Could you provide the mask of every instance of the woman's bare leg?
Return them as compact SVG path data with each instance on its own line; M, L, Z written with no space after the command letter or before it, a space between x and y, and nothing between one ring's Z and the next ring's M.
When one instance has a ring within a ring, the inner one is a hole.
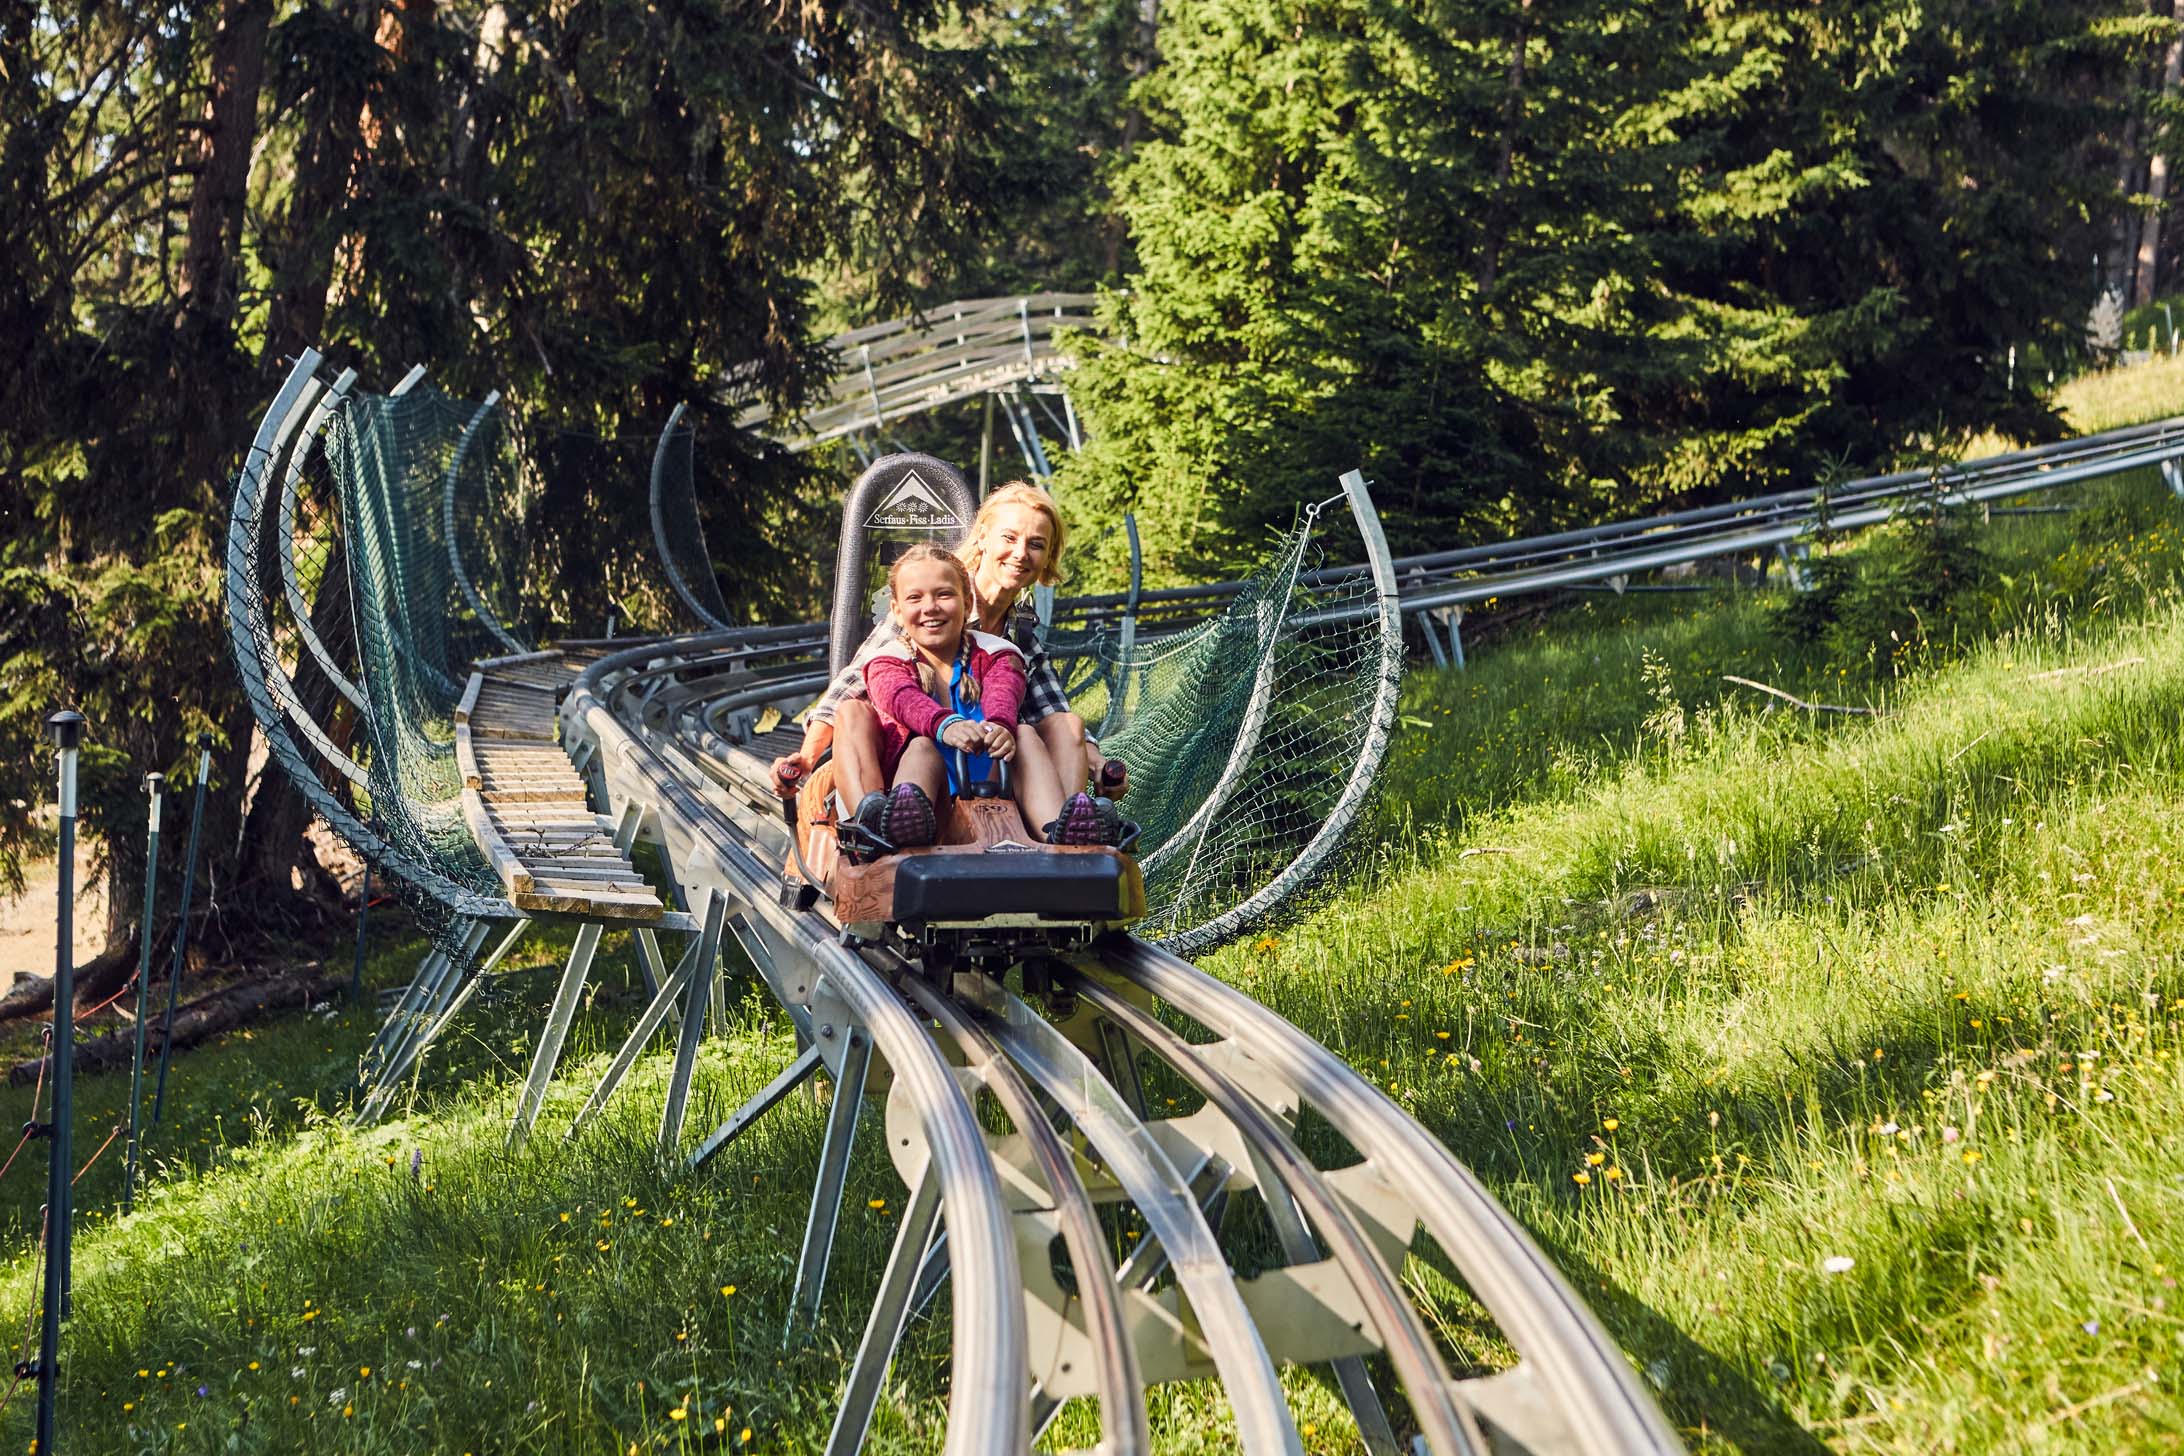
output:
M867 701L847 698L836 707L832 758L837 770L837 790L843 813L852 815L866 794L889 787L880 760L881 734L879 720Z
M1056 818L1066 797L1062 783L1056 772L1053 757L1036 728L1016 735L1016 755L1010 766L1012 793L1032 834L1040 838L1042 829Z
M1082 717L1072 711L1053 713L1038 721L1026 737L1035 737L1045 749L1063 799L1085 787L1089 777L1085 727ZM1053 816L1048 814L1037 822L1044 823Z
M946 795L946 772L939 749L930 738L914 738L907 746L895 770L894 785L915 784L922 790L937 813Z

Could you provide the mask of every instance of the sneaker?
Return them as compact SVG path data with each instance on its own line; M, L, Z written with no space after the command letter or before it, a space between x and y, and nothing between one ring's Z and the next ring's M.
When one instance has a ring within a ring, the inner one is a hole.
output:
M874 790L863 796L853 812L838 820L837 835L855 863L866 863L877 856L892 852L896 846L887 833L887 823L890 800L887 792Z
M1059 815L1042 830L1047 843L1073 846L1112 845L1120 840L1122 826L1120 818L1111 800L1079 791L1066 801Z
M883 835L897 849L933 844L937 836L937 820L934 807L921 788L914 784L905 783L896 786L886 802Z

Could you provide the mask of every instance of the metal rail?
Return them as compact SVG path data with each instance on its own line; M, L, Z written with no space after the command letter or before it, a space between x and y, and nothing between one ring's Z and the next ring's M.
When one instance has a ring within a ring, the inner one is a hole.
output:
M984 1388L1011 1409L1013 1451L1071 1395L1097 1396L1106 1451L1141 1450L1144 1382L1213 1376L1225 1384L1245 1451L1301 1450L1275 1371L1284 1362L1332 1364L1372 1451L1401 1449L1362 1358L1382 1353L1396 1372L1409 1414L1398 1418L1431 1452L1672 1452L1681 1448L1617 1350L1543 1254L1432 1136L1302 1031L1174 957L1128 937L1109 937L1056 971L1050 1018L978 970L939 981L882 946L845 950L828 921L774 901L786 841L762 817L761 763L722 740L712 723L808 685L813 638L777 629L770 643L728 632L637 647L594 664L563 706L564 739L597 765L613 810L638 814L686 895L726 894L762 976L809 1033L813 1048L699 1148L708 1159L818 1064L840 1078L800 1270L823 1280L840 1167L857 1086L888 1086L888 1147L911 1198L844 1389L829 1456L858 1450L896 1342L939 1260L958 1284L949 1446L989 1440L990 1427L958 1428L973 1412L969 1382L995 1373L959 1362L989 1356L1021 1329L1023 1374ZM1406 1291L1405 1266L1422 1227L1488 1305L1522 1358L1512 1371L1454 1380ZM988 1168L998 1207L965 1187L957 1194L979 1209L968 1239L948 1198L945 1254L932 1253L927 1128L964 1130L970 1087L993 1093L1016 1131L954 1149ZM1245 1280L1230 1267L1205 1209L1225 1191L1264 1198L1287 1263ZM1185 1118L1146 1118L1136 1056L1149 1054L1210 1095L1212 1105ZM1296 1117L1307 1104L1336 1125L1368 1161L1333 1173L1313 1167L1295 1141ZM1118 1204L1134 1210L1147 1235L1123 1271L1105 1257L1091 1211ZM1216 1033L1213 1045L1188 1045L1150 1016L1149 988ZM1058 1235L1069 1249L1074 1295L1054 1283L1047 1250ZM996 1286L1015 1304L1015 1325L993 1323ZM1046 1122L1052 1112L1086 1151L1071 1156ZM1148 1277L1163 1268L1178 1282L1156 1293ZM866 1035L876 1063L870 1072L855 1052ZM808 1281L793 1302L818 1308ZM888 1007L906 1023L882 1035Z
M691 504L698 558L706 568L705 584L712 590L710 602L684 575L677 563L678 552L672 543L663 510L663 493L669 486L667 472L670 449L687 408L687 403L677 402L656 443L649 485L649 511L656 551L673 592L703 625L714 630L727 630L730 626L724 615L725 604L720 597L717 583L713 580L710 556L704 544L702 521L697 520L694 498Z
M2184 416L2014 452L1941 470L1896 472L1821 488L1807 488L1509 541L1393 558L1405 616L1626 577L1646 571L1792 545L1823 529L1848 530L1881 523L1912 507L1961 508L2149 468L2173 472L2184 457ZM1237 582L1221 582L1140 593L1135 610L1171 630L1215 611L1241 588ZM1108 619L1130 604L1126 594L1101 594L1063 600L1060 615L1073 628ZM1359 564L1322 568L1301 578L1308 585L1324 585L1355 577L1369 567Z
M291 450L282 477L276 547L279 557L284 592L296 630L324 673L348 701L361 712L368 707L363 692L339 667L315 628L311 604L306 600L294 555L298 493L301 477L310 451L356 378L355 369L344 369L320 397ZM329 503L328 512L337 509Z
M780 896L786 843L739 713L796 702L817 682L821 634L791 625L629 645L581 673L560 708L564 746L588 767L620 846L640 835L656 846L681 903L703 908L703 935L672 972L657 964L653 1001L577 1120L590 1117L680 1002L661 1146L684 1156L681 1121L705 1023L719 1016L714 946L725 931L742 943L808 1046L745 1108L685 1156L702 1164L815 1071L835 1082L790 1304L796 1320L821 1318L849 1155L868 1092L886 1094L887 1150L911 1197L855 1362L846 1374L830 1456L859 1450L903 1329L942 1263L954 1292L947 1451L953 1456L1018 1456L1067 1398L1097 1398L1105 1452L1148 1450L1147 1383L1213 1377L1226 1388L1242 1450L1301 1455L1303 1444L1281 1385L1283 1364L1331 1365L1371 1451L1395 1456L1401 1431L1438 1456L1485 1452L1669 1452L1678 1448L1615 1351L1550 1264L1432 1136L1301 1031L1173 957L1121 935L1079 949L1072 966L1033 957L1047 1010L966 962L952 971L887 945L860 944ZM314 391L308 354L267 416L238 486L227 586L238 665L276 757L334 827L388 873L407 874L456 914L370 1053L376 1109L481 983L476 960L496 919L514 920L487 966L526 929L510 908L408 865L315 781L265 671L266 611L287 596L261 574L265 484ZM1522 1363L1486 1379L1453 1379L1404 1278L1418 1229L1430 1232L1503 1325ZM1260 1198L1285 1262L1241 1278L1220 1245L1221 1211ZM1184 1117L1149 1117L1138 1062L1148 1055L1208 1095L1208 1106ZM1307 1104L1343 1131L1367 1161L1331 1172L1312 1165L1295 1136ZM519 1131L542 1111L564 995L523 1091ZM1190 1045L1154 1015L1151 989L1218 1037ZM1365 1361L1385 1355L1405 1403L1385 1406ZM982 1127L971 1093L989 1092L1011 1121L1007 1136ZM1126 1224L1146 1235L1118 1270L1108 1248ZM1376 577L1383 613L1394 611L1384 558ZM1068 1256L1068 1288L1055 1271L1056 1240Z
M652 744L609 710L604 696L610 680L664 655L650 646L603 658L579 678L563 708L564 734L596 745L592 758L614 803L636 802L686 896L708 889L724 895L742 921L769 934L745 936L745 946L777 946L783 952L767 970L781 998L827 1016L821 1054L838 1073L863 1034L912 1101L922 1166L905 1182L916 1188L929 1168L956 1253L953 1358L946 1451L953 1456L1017 1456L1027 1444L1025 1328L1016 1244L998 1178L973 1109L933 1041L880 973L840 944L827 921L778 904L779 867L760 860L736 824L694 791ZM814 1218L831 1218L841 1194L839 1178L815 1191ZM816 1302L813 1272L823 1281L824 1261L813 1268L806 1262L794 1303ZM837 1086L837 1104L854 1108L864 1087L861 1075Z
M880 431L891 420L983 394L998 394L1073 366L1075 361L1060 339L1069 332L1094 330L1096 294L1049 293L1011 297L963 300L927 312L847 331L830 342L835 374L823 400L793 419L780 419L770 405L745 403L756 384L752 373L731 376L721 394L722 403L742 405L736 422L745 429L764 429L796 452L863 431ZM1026 447L1027 457L1037 458L1036 443Z

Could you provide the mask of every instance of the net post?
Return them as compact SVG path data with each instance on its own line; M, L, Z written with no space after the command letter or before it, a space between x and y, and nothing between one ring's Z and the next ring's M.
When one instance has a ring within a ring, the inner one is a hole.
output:
M362 998L368 915L371 893L371 864L366 858L362 863L351 981L349 989L349 998L352 1003L360 1002Z
M198 774L186 851L176 934L163 1022L160 1055L151 1124L155 1128L161 1119L171 1051L171 1038L179 982L183 973L189 936L189 920L199 853L207 783L210 774L211 734L199 734Z
M162 799L164 775L153 771L144 777L148 803L147 865L141 923L134 1038L122 1210L125 1215L131 1211L139 1151L141 1092L147 1033L147 991L154 933Z
M66 1310L69 1284L73 1019L73 920L75 831L77 815L77 760L86 719L70 708L51 714L46 725L57 755L58 838L57 929L54 987L54 1020L51 1066L55 1084L49 1153L46 1244L38 1383L37 1449L48 1454L56 1449L59 1327Z

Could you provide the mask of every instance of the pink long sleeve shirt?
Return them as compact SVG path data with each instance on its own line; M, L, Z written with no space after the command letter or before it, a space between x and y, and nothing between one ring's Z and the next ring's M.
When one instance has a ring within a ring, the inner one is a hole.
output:
M955 710L929 696L920 685L918 671L907 643L901 643L892 651L883 649L865 662L863 670L869 700L882 717L921 737L930 737ZM1015 734L1027 683L1020 649L1004 639L973 631L969 655L969 669L980 685L980 710L983 722L998 724Z

